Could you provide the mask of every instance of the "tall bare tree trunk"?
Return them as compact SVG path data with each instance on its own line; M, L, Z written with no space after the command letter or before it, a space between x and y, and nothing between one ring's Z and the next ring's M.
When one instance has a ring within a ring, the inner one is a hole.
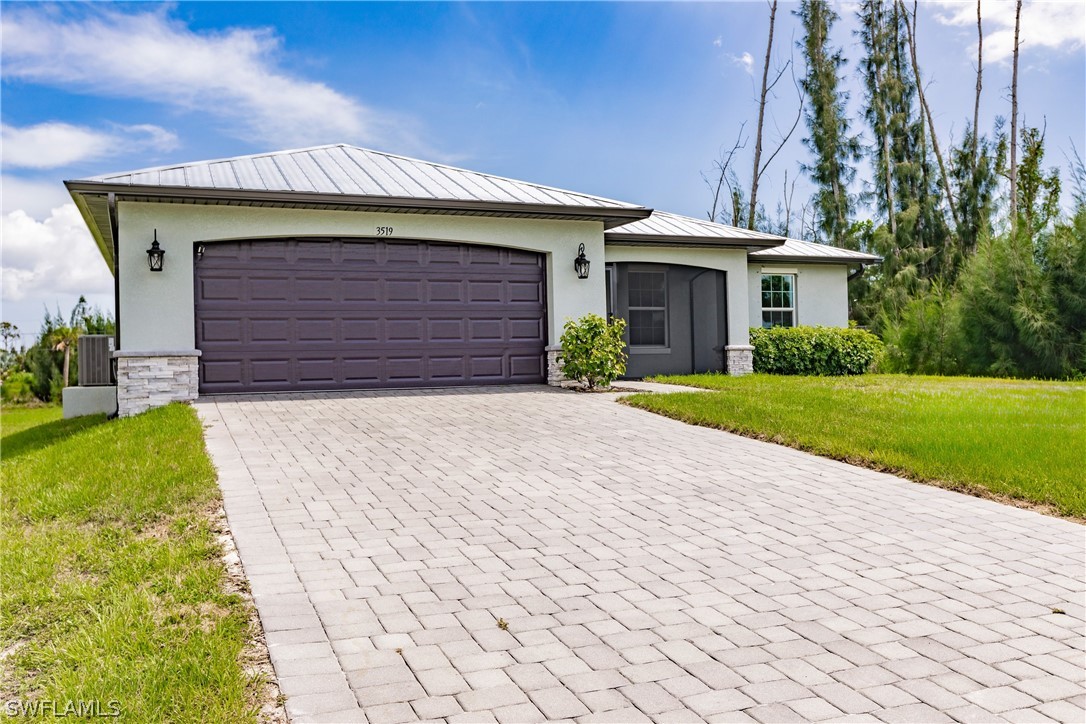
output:
M63 371L63 387L66 388L69 386L70 360L71 354L71 345L66 343L64 348Z
M772 0L770 6L769 33L763 71L758 119L755 138L755 145L747 228L752 230L755 228L757 195L761 172L760 165L762 149L762 141L765 109L768 89L768 76L770 68L775 22L778 0Z
M1017 195L1017 115L1018 100L1017 95L1018 83L1020 18L1022 6L1022 0L1017 0L1014 39L1011 97L1012 104L1009 176L1010 188L1010 213L1012 233L1016 233L1018 212Z
M927 121L933 148L939 167L944 190L954 223L956 231L960 229L961 225L956 205L955 205L943 157L940 150L937 135L929 105L927 104L917 60L916 45L917 0L913 0L913 7L911 24L907 19L908 38L910 50L910 57L916 83L918 99Z
M977 167L977 160L979 132L979 110L982 88L982 59L983 37L981 10L981 0L978 0L977 5L978 54L975 100L973 126L973 135L971 153L971 160L972 170L975 174Z

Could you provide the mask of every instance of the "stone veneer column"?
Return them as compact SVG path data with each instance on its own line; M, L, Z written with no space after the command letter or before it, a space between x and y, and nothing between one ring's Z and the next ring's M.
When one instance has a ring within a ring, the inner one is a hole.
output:
M725 347L725 361L727 374L735 376L744 375L753 373L753 346L747 345L729 345Z
M118 416L124 417L138 414L175 401L192 401L198 397L198 358L202 353L198 350L134 351L121 350L114 353L114 357L117 361L117 388Z
M566 379L562 369L562 364L560 360L561 351L562 349L560 345L550 345L545 348L547 355L547 384L553 386L562 386Z

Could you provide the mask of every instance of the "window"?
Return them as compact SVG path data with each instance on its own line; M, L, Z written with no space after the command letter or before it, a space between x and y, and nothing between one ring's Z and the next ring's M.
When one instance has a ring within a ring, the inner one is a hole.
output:
M763 274L761 278L762 326L768 328L778 326L791 327L795 325L795 274Z
M629 337L631 347L667 347L666 271L630 271L628 275Z

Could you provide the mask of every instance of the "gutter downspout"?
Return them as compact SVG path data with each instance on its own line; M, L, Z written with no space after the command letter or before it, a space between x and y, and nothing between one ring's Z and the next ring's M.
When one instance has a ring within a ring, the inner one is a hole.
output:
M849 282L862 276L865 270L865 266L861 263L858 268L847 276L846 282Z
M107 196L107 206L113 245L113 264L115 308L115 350L121 350L121 318L119 298L120 292L119 269L119 238L118 234L119 228L116 206L116 196L114 192L109 192Z

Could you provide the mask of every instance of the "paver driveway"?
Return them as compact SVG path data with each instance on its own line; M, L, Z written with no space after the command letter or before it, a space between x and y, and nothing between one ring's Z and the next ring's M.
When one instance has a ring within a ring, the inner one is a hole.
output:
M1084 528L1072 523L926 486L624 407L608 395L585 395L530 387L203 399L197 403L224 489L227 512L258 607L288 711L296 721L541 721L726 721L859 720L914 721L1084 720Z

